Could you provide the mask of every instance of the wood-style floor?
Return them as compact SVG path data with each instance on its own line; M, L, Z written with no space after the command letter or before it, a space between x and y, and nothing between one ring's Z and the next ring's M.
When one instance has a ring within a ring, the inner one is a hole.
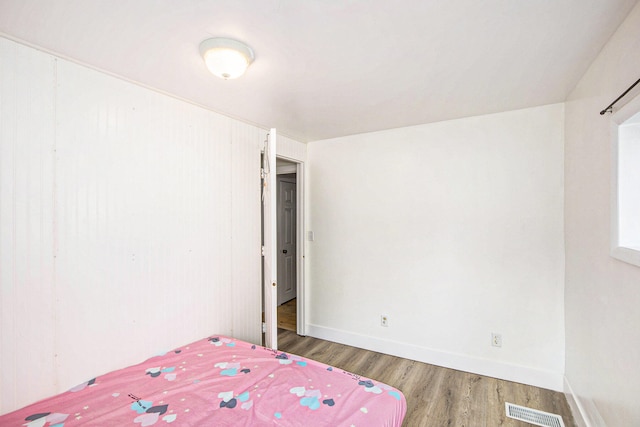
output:
M560 415L566 427L576 427L564 394L535 387L440 367L309 337L298 336L295 332L278 329L278 346L280 350L312 359L388 384L402 391L407 399L407 411L403 426L408 427L426 426L487 427L507 426L520 427L531 427L532 424L514 420L505 416L505 401L511 403Z
M296 298L284 303L277 308L277 324L279 328L291 331L296 332L297 313Z

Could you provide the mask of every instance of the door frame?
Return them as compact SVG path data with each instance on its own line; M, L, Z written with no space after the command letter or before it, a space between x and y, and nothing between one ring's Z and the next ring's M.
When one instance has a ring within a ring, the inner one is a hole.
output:
M306 297L305 288L305 257L306 253L305 242L305 196L304 161L280 155L276 155L277 159L285 160L295 165L295 169L283 171L283 173L296 173L296 253L296 290L297 294L296 301L297 316L296 321L296 333L302 336L306 336L306 324L305 301Z

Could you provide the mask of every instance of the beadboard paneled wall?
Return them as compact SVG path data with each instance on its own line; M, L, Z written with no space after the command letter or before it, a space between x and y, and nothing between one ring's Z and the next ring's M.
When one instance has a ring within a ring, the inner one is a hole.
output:
M230 246L232 253L232 287L227 289L225 295L234 300L233 309L230 313L235 337L257 343L262 341L262 325L261 229L261 181L259 172L261 164L259 152L263 142L266 138L267 131L231 120L232 141L244 141L244 143L233 143L231 152L232 166L232 191L230 203L232 241ZM248 306L242 303L249 302Z
M136 85L0 38L0 143L0 270L1 286L0 367L0 413L6 412L116 368L138 362L153 354L218 332L254 342L260 342L260 144L267 132Z
M306 161L307 155L307 145L299 142L288 137L279 134L277 137L277 146L276 148L278 157L286 158L286 159L298 162L302 162Z
M0 412L4 412L28 401L51 393L55 388L56 338L51 329L57 319L53 252L54 242L54 207L53 190L54 172L53 153L55 142L52 138L55 120L55 63L53 58L0 39Z

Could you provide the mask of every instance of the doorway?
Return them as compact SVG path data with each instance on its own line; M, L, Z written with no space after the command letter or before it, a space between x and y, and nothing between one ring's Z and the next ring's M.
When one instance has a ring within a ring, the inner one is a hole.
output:
M276 161L277 171L276 179L277 248L277 274L278 278L277 319L278 328L303 334L301 320L303 302L301 292L304 242L303 238L302 215L301 209L302 201L300 197L302 180L301 173L302 165L283 158L278 157Z
M278 282L277 295L277 302L279 306L296 298L297 294L296 260L297 258L296 231L296 173L291 174L278 174L276 180L277 195L276 196L277 202L276 206L277 212L277 278Z
M263 321L262 325L264 346L277 350L278 326L278 300L277 290L278 286L277 211L277 189L276 178L279 170L284 174L295 174L295 208L295 215L296 219L295 228L295 286L296 291L295 306L296 310L295 314L296 334L305 336L305 288L304 283L305 273L304 258L305 244L304 237L305 233L304 216L304 160L294 157L276 156L276 129L272 128L268 133L262 149L261 182L262 216L262 281Z

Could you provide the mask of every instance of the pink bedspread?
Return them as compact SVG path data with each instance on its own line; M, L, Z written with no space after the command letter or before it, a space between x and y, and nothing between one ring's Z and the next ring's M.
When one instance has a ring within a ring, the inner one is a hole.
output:
M0 426L58 427L87 426L260 426L266 425L293 426L401 426L406 410L406 401L401 392L389 386L315 361L249 344L222 335L198 341L165 354L153 357L140 364L99 376L70 390L0 417Z

